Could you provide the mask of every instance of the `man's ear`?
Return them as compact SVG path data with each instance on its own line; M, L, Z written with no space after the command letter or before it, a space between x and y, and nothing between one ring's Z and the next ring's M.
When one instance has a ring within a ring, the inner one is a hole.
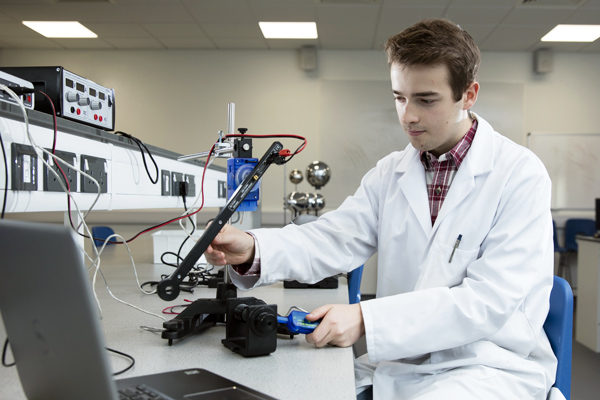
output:
M466 110L470 109L475 103L477 99L480 86L478 82L472 82L467 89L464 94L464 102L463 109Z

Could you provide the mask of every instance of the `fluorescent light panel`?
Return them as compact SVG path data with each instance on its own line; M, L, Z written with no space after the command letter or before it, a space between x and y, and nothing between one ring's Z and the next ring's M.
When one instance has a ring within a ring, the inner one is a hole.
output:
M97 38L96 34L78 22L76 21L23 21L22 23L33 30L48 38Z
M259 22L259 25L264 37L267 39L314 39L318 38L316 23L314 22Z
M559 24L542 38L541 40L547 42L592 42L600 37L600 25L569 25Z

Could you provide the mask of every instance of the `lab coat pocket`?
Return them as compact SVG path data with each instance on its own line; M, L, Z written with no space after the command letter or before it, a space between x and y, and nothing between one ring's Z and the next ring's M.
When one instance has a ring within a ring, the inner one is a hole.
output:
M459 285L466 276L466 271L469 264L477 259L479 249L470 250L456 249L452 246L442 244L438 243L434 243L425 262L417 287L419 289L424 289L436 287L451 287Z

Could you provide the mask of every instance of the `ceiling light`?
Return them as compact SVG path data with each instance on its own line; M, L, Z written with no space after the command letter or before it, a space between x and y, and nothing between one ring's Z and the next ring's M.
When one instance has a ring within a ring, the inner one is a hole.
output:
M33 30L48 38L97 38L98 36L80 23L75 21L23 21L22 23Z
M318 38L316 23L314 22L259 22L259 25L264 37L268 39L314 39Z
M542 38L541 40L547 42L592 42L600 37L600 25L567 25L559 24Z

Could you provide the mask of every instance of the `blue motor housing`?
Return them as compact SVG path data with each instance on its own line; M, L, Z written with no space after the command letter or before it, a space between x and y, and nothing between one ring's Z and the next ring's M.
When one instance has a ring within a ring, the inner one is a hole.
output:
M231 158L227 160L227 194L229 200L243 181L252 171L258 163L258 158ZM248 194L246 198L242 201L236 211L256 211L259 198L259 189L261 180L259 180Z

